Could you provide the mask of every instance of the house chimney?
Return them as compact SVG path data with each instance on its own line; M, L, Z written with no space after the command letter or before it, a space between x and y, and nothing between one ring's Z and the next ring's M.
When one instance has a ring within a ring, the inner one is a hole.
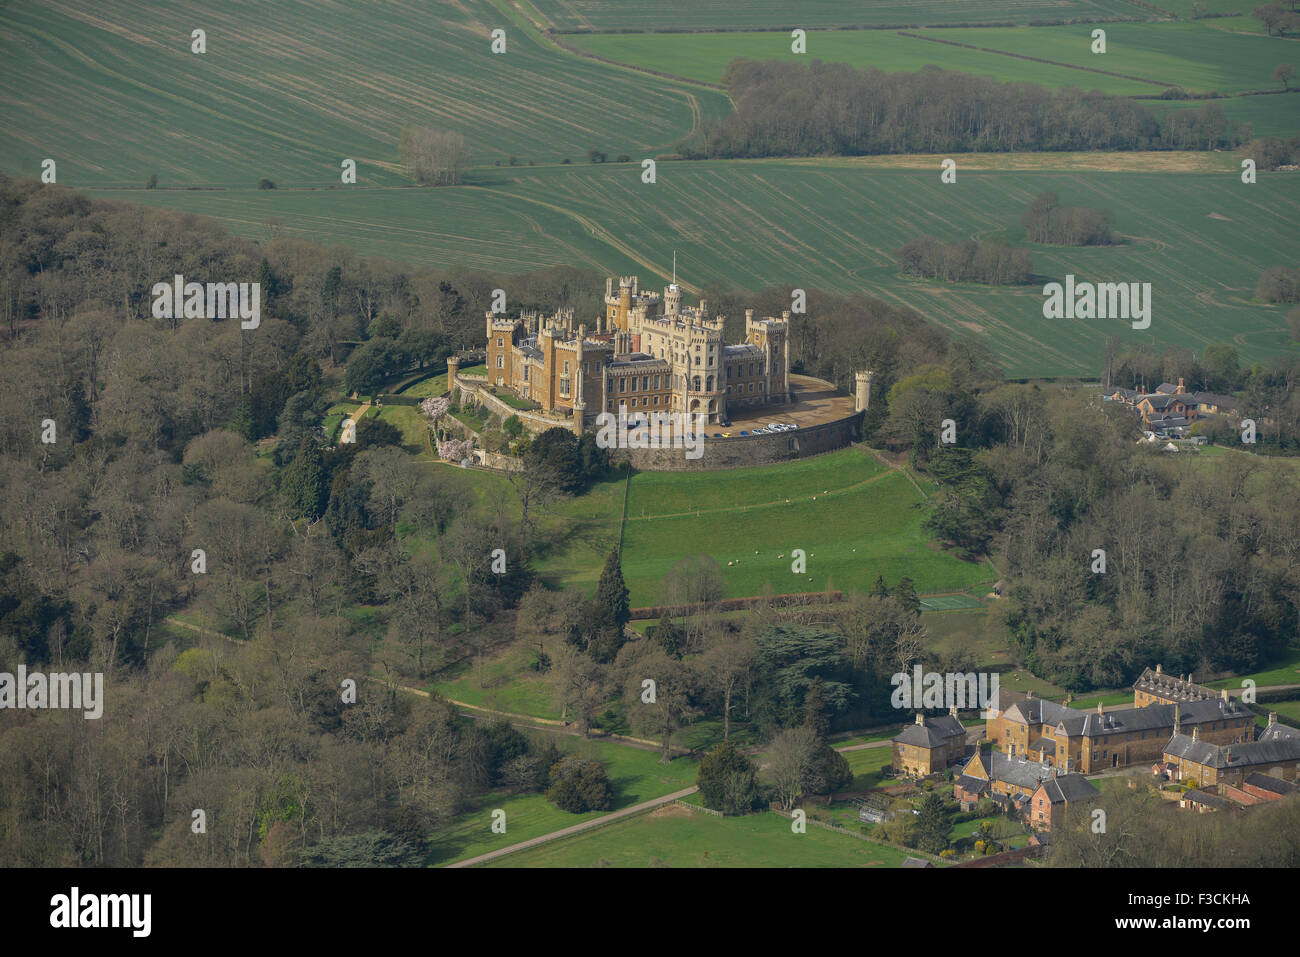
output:
M919 726L923 726L924 722L923 715L917 711L915 723Z
M1199 741L1199 725L1195 725L1192 730L1192 741Z
M1103 715L1103 709L1102 702L1099 700L1097 704L1097 715Z
M1271 726L1275 725L1277 722L1277 712L1270 712L1268 716L1268 725Z
M1221 697L1222 701L1226 702L1230 702L1230 697L1229 693L1227 689L1223 689L1221 692Z
M958 709L955 705L949 708L949 715L954 718L958 718Z
M1156 666L1155 670L1157 674L1161 674L1162 672L1162 665L1158 663Z

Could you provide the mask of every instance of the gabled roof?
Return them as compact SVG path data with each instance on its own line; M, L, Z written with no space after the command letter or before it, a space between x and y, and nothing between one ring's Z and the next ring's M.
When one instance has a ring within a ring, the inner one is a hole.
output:
M1300 760L1300 738L1286 738L1219 746L1202 741L1195 741L1187 735L1179 734L1173 736L1165 747L1165 753L1201 765L1221 770L1229 768L1241 768Z
M1073 773L1066 773L1044 780L1041 787L1050 803L1057 804L1092 799L1099 795L1098 789L1081 774Z
M1070 708L1039 698L1029 698L1016 703L1006 710L1003 715L1004 719L1027 725L1049 724L1054 726L1065 717L1081 713Z

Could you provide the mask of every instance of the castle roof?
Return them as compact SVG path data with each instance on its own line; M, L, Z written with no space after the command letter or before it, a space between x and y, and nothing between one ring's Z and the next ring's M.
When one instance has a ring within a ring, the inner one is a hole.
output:
M1206 700L1221 697L1218 692L1177 675L1167 674L1162 671L1146 668L1133 685L1134 689L1178 701Z

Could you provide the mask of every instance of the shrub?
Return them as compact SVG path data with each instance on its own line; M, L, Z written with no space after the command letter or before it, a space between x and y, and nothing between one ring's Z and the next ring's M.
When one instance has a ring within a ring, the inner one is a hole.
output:
M257 188L260 190L269 190L276 189L276 185L272 180L265 178L258 180Z

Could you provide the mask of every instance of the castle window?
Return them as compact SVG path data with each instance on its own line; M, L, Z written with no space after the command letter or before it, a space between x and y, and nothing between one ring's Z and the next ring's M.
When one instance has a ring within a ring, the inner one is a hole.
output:
M657 406L659 405L659 397L657 394L653 399L653 403L656 407Z
M749 383L748 391L753 394L754 389L754 385L751 381L751 383Z
M618 381L618 391L621 393L626 391L626 379L620 378Z
M693 379L693 385L692 389L697 392L701 390L701 381L699 376L695 376Z
M642 376L642 385L641 387L643 391L649 391L649 376Z
M560 395L567 398L570 394L570 380L567 376L560 379Z
M727 379L729 380L733 378L734 366L727 366Z
M563 374L568 375L570 371L570 362L565 359L563 367Z
M523 368L523 382L529 382L529 378L530 368L526 363Z
M496 368L500 369L504 368L504 357L499 354L496 358Z
M498 336L497 341L497 347L499 348L503 347L503 338Z
M751 362L749 365L749 375L752 376L755 374L755 364Z
M654 389L658 390L661 387L660 382L660 376L655 374L654 379Z

